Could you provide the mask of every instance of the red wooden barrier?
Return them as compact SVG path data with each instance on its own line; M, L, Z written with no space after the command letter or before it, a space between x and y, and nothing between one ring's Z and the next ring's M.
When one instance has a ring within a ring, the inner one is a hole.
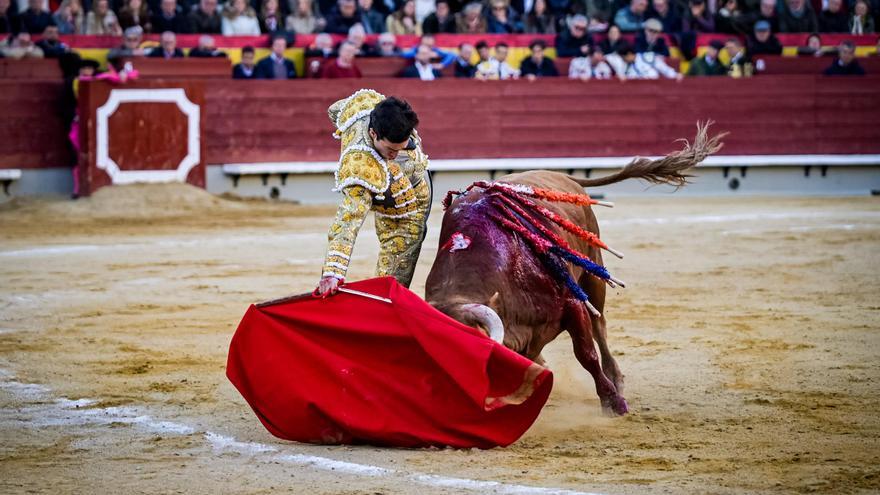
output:
M203 188L205 183L204 152L204 104L203 83L196 80L169 82L140 81L117 86L103 81L81 83L79 99L80 133L81 194L88 195L104 185L143 182L185 181Z
M821 74L834 63L836 57L830 56L824 56L820 57L810 56L791 57L779 56L758 56L753 59L757 64L759 60L763 60L764 69L758 73L769 75L791 74L806 75L816 75ZM880 57L865 57L857 59L858 63L862 66L869 75L880 75Z
M197 96L190 96L191 84L204 86L202 162L210 164L286 161L332 161L338 158L338 141L331 139L332 127L325 110L335 100L365 86L408 99L420 116L426 151L433 158L472 158L660 155L675 148L674 139L692 136L696 120L716 120L715 129L730 131L723 154L747 154L880 153L880 77L832 78L820 76L764 76L749 79L695 78L678 83L667 81L570 81L564 78L537 81L483 82L449 79L431 82L396 79L269 81L240 81L212 79L124 85L119 89L149 87L185 87L189 98L201 106ZM0 138L6 147L0 157L0 168L53 167L70 165L65 128L57 112L62 84L0 81L0 101L6 118L0 125ZM109 123L127 134L126 142L110 140L110 157L128 155L167 167L183 152L177 147L185 133L179 118L169 118L166 128L149 131L154 115L144 109L144 128L137 119ZM139 163L119 158L120 167L140 167ZM84 108L94 111L101 104L90 101Z

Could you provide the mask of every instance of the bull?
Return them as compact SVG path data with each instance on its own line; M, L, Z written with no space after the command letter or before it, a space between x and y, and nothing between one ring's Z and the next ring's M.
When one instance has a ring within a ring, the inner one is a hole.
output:
M493 220L499 206L488 190L477 188L459 196L448 205L442 221L438 252L426 282L426 300L437 309L461 323L476 327L507 347L540 364L542 349L565 330L571 337L576 359L592 375L603 410L610 415L624 415L629 409L623 396L624 376L609 349L604 313L606 282L588 274L579 266L566 264L569 274L587 295L594 310L574 296L571 289L562 284L543 266L539 256L521 236ZM707 126L699 126L693 145L685 141L684 148L658 160L636 158L619 172L602 178L584 179L549 171L531 171L507 175L497 180L502 183L522 185L568 193L583 194L584 188L603 186L629 179L642 179L657 184L685 185L690 176L682 173L719 149L721 135L707 138ZM597 219L589 206L538 200L538 204L598 236L599 230ZM602 265L601 249L545 220L543 226L553 231L575 249Z

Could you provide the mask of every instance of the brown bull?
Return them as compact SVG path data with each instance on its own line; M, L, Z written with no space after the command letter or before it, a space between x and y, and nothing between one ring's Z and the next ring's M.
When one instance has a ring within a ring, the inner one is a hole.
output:
M604 410L621 415L627 413L627 404L622 395L623 376L607 345L604 312L606 283L572 264L568 269L600 314L594 314L548 271L529 244L517 234L493 221L499 207L486 190L474 189L458 197L449 205L443 219L438 253L426 282L426 299L433 306L462 323L480 328L509 348L533 360L541 361L540 354L543 348L563 331L569 331L577 360L592 376ZM602 186L633 178L680 186L688 182L682 171L695 165L720 148L719 136L707 140L706 128L700 126L694 143L660 160L636 159L618 173L598 179L581 179L550 171L532 171L504 176L499 181L582 195L584 187ZM599 231L597 220L590 208L566 203L537 201L541 205L597 235ZM602 265L602 251L547 220L544 225L564 239L573 248Z

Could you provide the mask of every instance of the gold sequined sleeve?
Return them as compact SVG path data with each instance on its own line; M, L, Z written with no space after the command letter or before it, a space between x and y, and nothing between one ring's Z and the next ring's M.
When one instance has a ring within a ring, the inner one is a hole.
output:
M345 103L349 99L345 98L337 101L331 105L328 109L328 116L331 122L335 127L337 120L338 116L341 111Z
M359 231L370 209L372 199L367 189L361 186L354 185L342 189L343 198L339 207L334 221L330 228L328 235L329 246L324 265L322 276L332 276L341 279L345 277L350 261L354 245Z

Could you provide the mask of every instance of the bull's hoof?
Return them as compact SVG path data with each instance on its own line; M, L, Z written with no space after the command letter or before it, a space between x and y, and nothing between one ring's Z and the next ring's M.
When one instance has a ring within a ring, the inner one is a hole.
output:
M603 411L604 415L612 417L626 415L628 411L628 406L626 401L623 397L618 395L606 401L602 401Z

